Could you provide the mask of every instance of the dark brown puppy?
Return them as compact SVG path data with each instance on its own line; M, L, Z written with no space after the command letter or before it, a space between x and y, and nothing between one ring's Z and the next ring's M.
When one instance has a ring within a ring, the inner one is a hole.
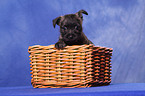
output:
M57 18L53 20L53 23L54 29L56 24L60 26L60 34L59 41L55 44L55 48L60 49L61 49L68 45L70 46L71 45L77 45L90 44L94 44L89 40L88 39L82 31L83 30L82 28L82 24L83 18L82 13L88 15L88 13L84 10L80 10L80 11L74 14L70 14L58 17Z

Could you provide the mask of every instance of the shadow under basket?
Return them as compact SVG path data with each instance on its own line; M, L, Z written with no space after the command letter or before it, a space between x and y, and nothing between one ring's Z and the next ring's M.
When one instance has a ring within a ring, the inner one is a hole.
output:
M80 45L66 46L64 49L60 50L54 48L54 45L44 46L37 45L29 47L30 60L31 68L31 78L32 76L31 82L34 88L65 88L84 87L98 86L105 85L109 85L111 81L111 58L113 49L112 48L100 47L91 44L89 45Z

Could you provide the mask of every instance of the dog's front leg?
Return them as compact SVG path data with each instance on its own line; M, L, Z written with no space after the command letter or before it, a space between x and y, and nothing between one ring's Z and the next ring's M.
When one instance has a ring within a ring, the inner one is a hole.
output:
M66 44L63 40L61 35L59 38L59 40L56 44L55 42L55 48L59 49L63 49L66 45Z

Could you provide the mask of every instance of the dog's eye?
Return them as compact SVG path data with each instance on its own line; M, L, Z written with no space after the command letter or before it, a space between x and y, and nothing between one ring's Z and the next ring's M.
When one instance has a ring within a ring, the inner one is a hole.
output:
M68 28L66 27L61 27L65 30Z
M78 26L75 26L75 29L78 29Z

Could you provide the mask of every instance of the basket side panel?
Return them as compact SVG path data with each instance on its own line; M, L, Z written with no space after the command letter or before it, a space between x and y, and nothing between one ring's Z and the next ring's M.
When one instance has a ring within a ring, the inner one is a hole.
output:
M111 48L101 47L93 47L93 53L92 51L93 57L92 56L93 60L92 59L94 66L95 74L94 78L96 79L93 79L97 82L94 82L94 86L105 85L106 85L110 84L111 80L111 74L110 76L111 72L111 59L110 61L112 54L112 50Z
M32 77L31 81L34 88L57 88L64 87L62 88L69 87L86 87L86 74L85 67L86 63L85 56L85 47L87 46L69 46L62 50L57 50L53 47L47 46L31 46L33 47L29 47L30 58L31 62L30 61L31 67L31 71Z

